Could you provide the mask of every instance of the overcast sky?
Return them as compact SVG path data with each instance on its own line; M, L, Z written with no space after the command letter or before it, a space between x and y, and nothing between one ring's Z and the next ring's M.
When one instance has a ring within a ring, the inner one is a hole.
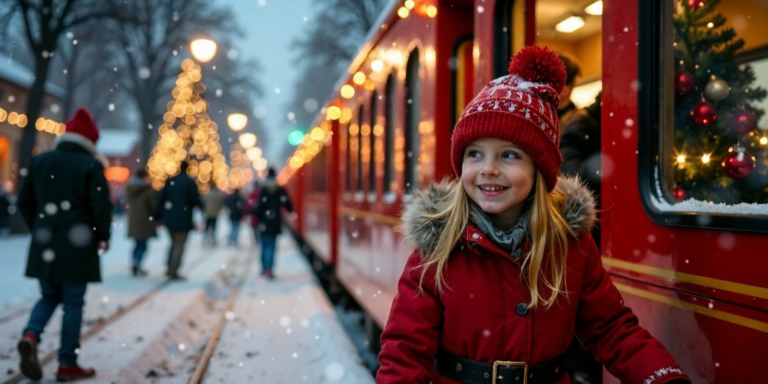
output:
M294 81L298 72L293 63L296 54L290 50L292 40L303 32L306 21L313 16L315 8L310 6L312 0L216 0L221 4L231 7L246 35L235 42L241 58L256 58L261 64L263 68L260 79L264 87L265 95L259 102L266 111L263 124L270 131L269 144L260 138L258 145L264 149L265 157L271 162L276 161L277 150L283 146L292 127L288 121L286 107L292 95ZM253 111L248 111L249 119L256 119ZM281 162L276 166L281 167Z

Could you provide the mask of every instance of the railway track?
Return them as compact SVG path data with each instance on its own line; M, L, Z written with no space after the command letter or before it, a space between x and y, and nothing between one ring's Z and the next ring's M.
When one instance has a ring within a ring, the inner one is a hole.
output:
M220 339L221 334L229 320L227 315L233 310L243 286L249 277L254 263L255 257L249 257L247 264L237 283L230 293L225 307L221 312L219 319L198 363L196 368L188 383L191 384L198 384L202 382L203 378L216 347Z
M92 338L124 316L129 313L160 292L172 282L170 279L158 284L151 290L143 294L127 305L120 308L114 313L104 320L86 329L81 335L81 344ZM43 356L38 358L41 366L44 366L50 362L55 360L58 354L58 350L53 350ZM26 309L22 308L0 319L6 322L23 315L28 314L32 306L30 306ZM193 261L185 270L188 272L195 269L204 261L208 255L203 253ZM25 378L20 372L3 382L1 384L14 384L19 382Z

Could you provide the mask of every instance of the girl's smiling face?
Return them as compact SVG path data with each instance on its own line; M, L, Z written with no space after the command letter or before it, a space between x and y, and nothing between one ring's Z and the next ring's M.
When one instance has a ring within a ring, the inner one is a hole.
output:
M510 142L489 138L485 138L473 142L465 148L463 161L461 178L466 192L471 199L480 206L483 211L487 213L498 228L504 230L509 230L514 225L522 210L526 199L530 194L534 183L536 168L535 164L528 154Z

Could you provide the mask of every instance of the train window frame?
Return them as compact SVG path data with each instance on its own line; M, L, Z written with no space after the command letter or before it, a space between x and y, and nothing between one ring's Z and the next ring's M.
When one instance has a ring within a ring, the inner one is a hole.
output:
M375 148L376 142L375 128L378 120L378 101L379 93L375 88L370 97L369 114L370 133L369 134L369 149L368 184L368 198L369 202L374 202L378 196L377 188L376 165L376 152Z
M419 158L421 138L419 127L421 120L421 97L422 87L420 75L422 61L420 56L421 51L417 46L409 53L406 65L405 88L405 96L403 100L405 111L405 171L405 178L404 195L408 196L419 187L420 174L415 172L416 165L420 163ZM408 102L409 98L411 101L410 105ZM411 156L407 156L410 151Z
M353 193L352 186L352 160L351 141L352 137L349 131L351 125L348 121L348 123L343 125L343 131L345 132L346 140L346 146L345 161L346 165L345 180L345 186L344 193L346 199Z
M672 39L672 2L639 1L638 25L643 26L638 29L638 68L644 68L648 70L638 72L638 79L641 86L638 90L638 182L642 204L647 216L657 224L674 227L683 227L716 230L723 230L759 233L768 233L768 216L689 211L665 211L655 205L653 200L669 202L668 191L662 191L660 169L664 166L660 162L664 129L674 124L674 114L664 110L672 105L668 99L674 95L672 81L664 82L664 78L672 78L664 72L671 70L664 66L663 57L670 57L669 53L663 52L664 47L671 47L671 40L665 45L665 39Z
M393 70L387 78L385 85L385 103L384 107L385 111L384 140L384 167L383 184L384 202L394 203L398 187L392 188L393 181L396 183L394 161L395 153L394 149L395 145L395 134L397 118L397 79L396 74Z
M365 107L362 103L358 108L357 121L358 128L356 136L357 149L356 154L356 177L355 200L358 201L362 201L364 197L363 172L363 164L362 151L363 137L362 133L365 120Z
M511 30L513 21L513 11L515 1L497 1L494 17L494 25L493 29L494 39L494 49L493 66L494 78L498 78L509 74L508 69L513 47L512 34Z
M457 105L459 100L459 78L461 74L458 62L459 50L463 48L464 44L473 42L474 38L473 34L468 34L459 37L454 42L451 48L451 59L453 64L451 66L451 133L452 133L459 118L459 113ZM468 64L473 66L473 63Z

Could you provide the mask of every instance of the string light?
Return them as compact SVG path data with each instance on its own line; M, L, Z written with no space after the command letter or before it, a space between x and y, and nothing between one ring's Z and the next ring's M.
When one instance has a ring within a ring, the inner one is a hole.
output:
M704 154L702 157L702 163L706 164L710 163L711 157L711 155L709 154Z

